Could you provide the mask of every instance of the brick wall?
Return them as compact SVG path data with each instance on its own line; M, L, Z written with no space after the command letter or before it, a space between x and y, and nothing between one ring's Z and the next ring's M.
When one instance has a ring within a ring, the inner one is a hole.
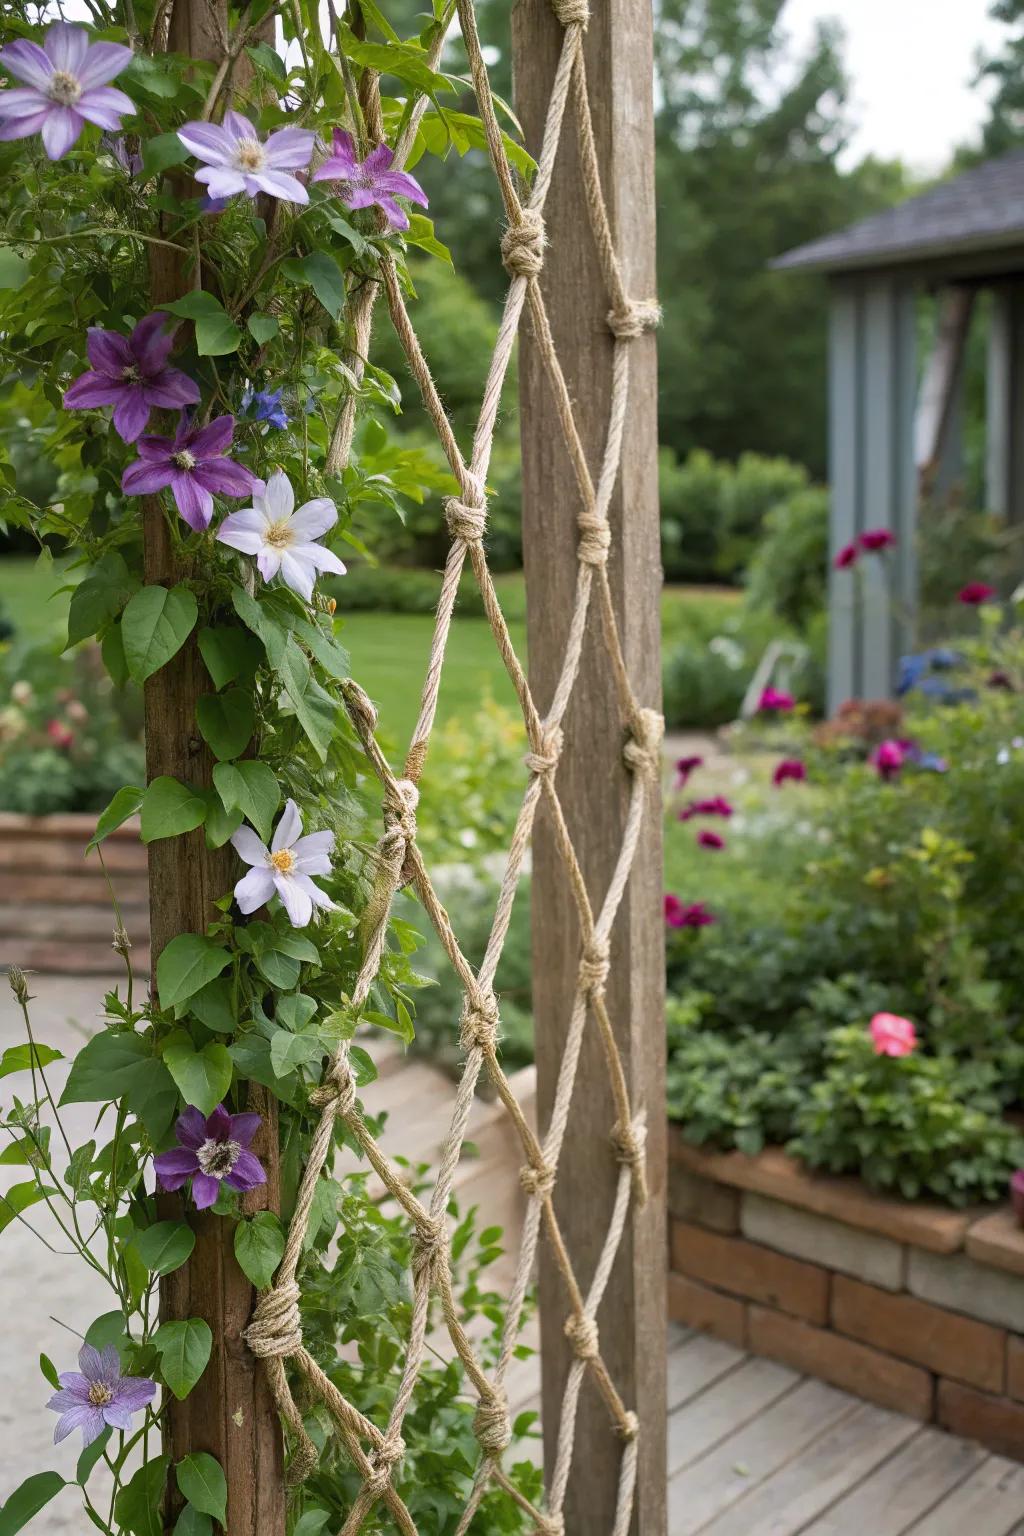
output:
M855 1180L814 1177L774 1149L757 1158L703 1152L688 1146L674 1127L670 1140L671 1265L668 1307L673 1318L880 1404L980 1441L997 1452L1024 1461L1024 1236L1010 1210L959 1212L924 1202L910 1204L873 1195Z

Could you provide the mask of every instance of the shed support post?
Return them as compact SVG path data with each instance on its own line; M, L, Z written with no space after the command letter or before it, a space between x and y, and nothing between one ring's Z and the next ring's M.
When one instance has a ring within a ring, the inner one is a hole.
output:
M666 1530L665 1373L666 1306L663 891L659 815L648 811L631 877L612 934L607 1001L634 1103L646 1112L649 1198L623 1239L598 1317L601 1353L626 1403L641 1419L633 1532L661 1536ZM641 299L655 293L651 0L595 0L585 42L595 137L605 197L628 294ZM564 654L577 574L577 516L581 508L571 463L557 431L553 396L528 323L521 339L520 376L524 543L531 687L542 714L550 704ZM549 242L541 280L556 346L591 466L599 464L608 427L613 345L606 318L609 306L587 217L570 104L545 214ZM622 466L610 508L612 546L608 569L627 668L641 705L660 705L660 590L655 341L649 334L630 342L630 389ZM594 906L604 898L621 844L629 785L622 758L624 736L595 597L555 782ZM591 1018L588 1022L554 1196L558 1221L582 1288L589 1286L607 1229L618 1172L609 1134L615 1117L604 1056ZM580 940L573 901L542 797L534 841L532 907L539 1115L542 1132L548 1124L577 977ZM601 1536L612 1531L622 1446L588 1372L579 1403L576 1446L564 1510L565 1532ZM517 0L513 21L515 96L530 150L538 150L563 32L545 0ZM540 1287L545 1461L553 1469L563 1390L573 1356L564 1331L570 1303L547 1244L541 1244Z
M998 285L993 291L987 367L986 507L1014 525L1024 522L1024 285L1016 282Z

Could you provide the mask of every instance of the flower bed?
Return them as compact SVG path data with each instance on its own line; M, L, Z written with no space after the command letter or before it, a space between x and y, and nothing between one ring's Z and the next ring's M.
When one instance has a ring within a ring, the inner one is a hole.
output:
M671 1243L669 1302L672 1318L896 1410L981 1442L1001 1454L1024 1460L1024 1234L1008 1206L982 1212L888 1198L868 1190L859 1180L811 1175L777 1148L753 1156L696 1149L671 1127L669 1192Z

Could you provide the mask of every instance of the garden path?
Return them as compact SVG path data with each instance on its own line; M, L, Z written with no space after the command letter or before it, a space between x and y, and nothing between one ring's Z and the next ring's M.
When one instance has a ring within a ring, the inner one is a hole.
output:
M890 1536L1024 1536L1024 1468L973 1445L694 1332L673 1328L669 1356L669 1536ZM4 1232L0 1292L3 1345L0 1363L0 1502L25 1476L48 1465L72 1477L77 1453L73 1439L51 1448L53 1416L44 1406L50 1391L38 1370L38 1355L44 1349L62 1370L71 1366L78 1342L52 1319L79 1333L110 1304L102 1282L73 1259L58 1261L17 1221ZM389 1113L381 1144L393 1155L403 1154L412 1166L433 1161L445 1131L454 1089L451 1079L430 1064L405 1057L397 1041L379 1037L370 1045L381 1075L363 1094L368 1110ZM501 1108L481 1100L475 1107L470 1135L476 1154L465 1158L455 1185L461 1209L478 1203L484 1223L515 1232L521 1216L517 1147L506 1131ZM94 1027L103 978L33 977L33 1022L40 1038L68 1052ZM54 1536L86 1536L90 1528L70 1488L47 1509L46 1530ZM539 1363L535 1357L517 1364L508 1386L513 1413L539 1407ZM0 1049L21 1039L20 1022L6 988L0 998ZM69 1129L87 1134L94 1116L89 1106L73 1106L68 1113ZM514 1081L523 1105L533 1105L531 1071L523 1071ZM507 1281L512 1257L506 1254L488 1274L496 1289ZM58 1248L61 1235L34 1211L32 1224ZM18 1179L18 1169L3 1169L4 1187ZM525 1337L536 1342L535 1323Z

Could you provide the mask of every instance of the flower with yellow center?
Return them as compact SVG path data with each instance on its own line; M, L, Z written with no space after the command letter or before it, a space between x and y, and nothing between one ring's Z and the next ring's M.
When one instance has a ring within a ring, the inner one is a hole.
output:
M330 874L334 833L323 831L303 836L301 815L295 802L289 798L276 829L269 849L250 827L240 827L231 838L232 845L250 869L234 887L234 896L243 915L253 912L278 895L294 927L303 927L310 922L314 909L336 910L334 902L309 877Z
M324 497L312 500L295 510L295 495L284 471L276 470L265 484L259 483L254 493L252 506L231 514L221 523L216 536L219 541L246 554L255 556L260 574L266 582L279 575L284 583L308 602L312 602L314 585L319 571L345 574L344 563L317 541L336 523L337 513L333 503Z
M205 164L196 174L196 180L207 187L210 197L219 200L241 193L253 198L262 193L300 205L308 202L308 191L294 173L308 169L316 139L314 131L286 126L261 141L253 123L237 112L228 110L221 124L191 121L178 131L180 142Z

